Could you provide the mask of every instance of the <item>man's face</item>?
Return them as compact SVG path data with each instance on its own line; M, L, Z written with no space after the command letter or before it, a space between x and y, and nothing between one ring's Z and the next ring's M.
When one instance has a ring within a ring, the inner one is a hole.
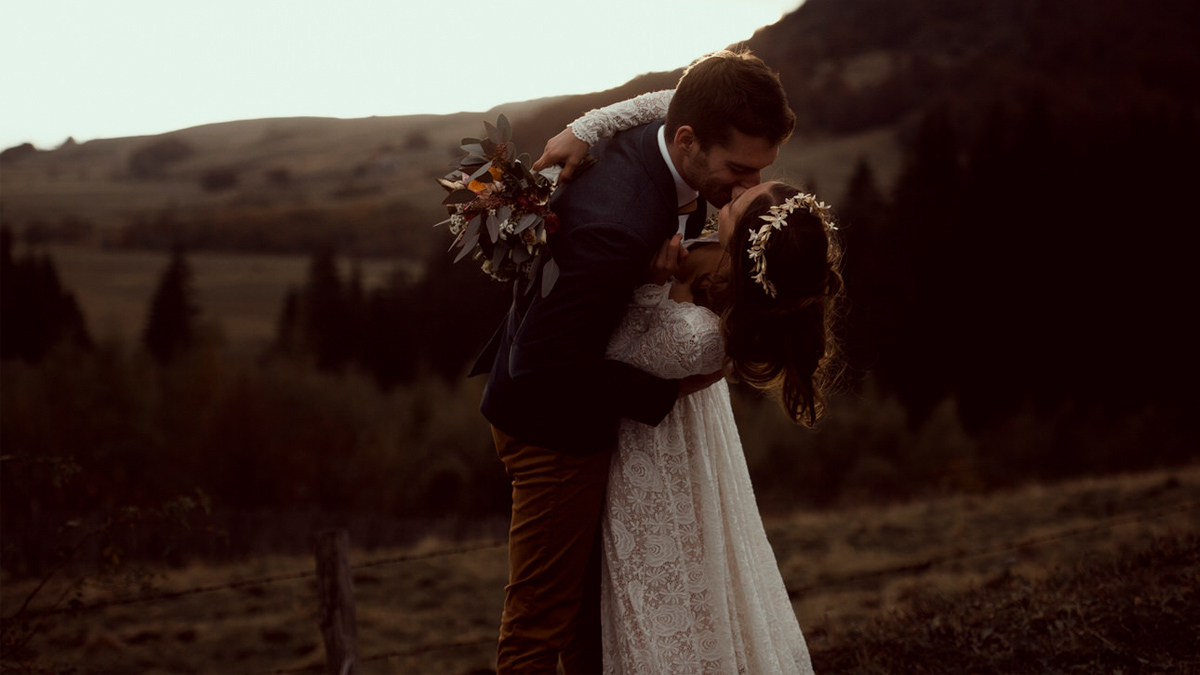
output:
M708 202L719 208L729 203L734 187L749 188L759 184L762 170L774 162L778 154L779 147L766 139L747 135L735 129L725 145L713 143L706 152L701 150L699 142L689 126L682 126L676 132L675 143L682 153L677 167L684 180Z
M717 218L718 226L718 237L720 244L723 248L728 248L733 236L736 225L749 205L762 194L767 194L775 183L770 182L759 184L750 188L745 188L737 185L733 190L733 197L731 201L719 210Z

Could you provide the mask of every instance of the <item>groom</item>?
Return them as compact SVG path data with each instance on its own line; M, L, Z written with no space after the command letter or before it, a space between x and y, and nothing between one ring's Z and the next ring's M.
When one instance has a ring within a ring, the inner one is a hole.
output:
M697 235L705 219L706 201L720 207L729 202L734 186L753 187L792 131L795 119L776 74L752 54L721 51L702 57L683 72L665 120L623 132L591 149L597 163L557 190L550 203L561 224L548 243L561 274L547 296L516 283L512 309L473 368L471 375L491 371L480 409L491 424L497 452L513 482L513 501L509 548L510 575L502 618L497 671L555 673L560 657L566 674L601 672L599 577L600 553L598 542L610 459L616 444L619 417L655 426L669 413L677 398L713 384L721 373L666 381L604 357L606 345L636 287L645 282L651 259L684 226L689 238Z

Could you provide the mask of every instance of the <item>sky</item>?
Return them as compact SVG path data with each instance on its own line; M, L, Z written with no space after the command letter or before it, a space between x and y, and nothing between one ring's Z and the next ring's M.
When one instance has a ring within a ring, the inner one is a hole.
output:
M494 0L490 2L423 0L0 0L0 149L29 142L41 149L54 149L70 136L80 143L93 139L156 134L208 123L271 117L315 116L347 118L487 110L503 103L611 89L642 73L674 70L703 54L750 38L756 29L773 23L804 0Z

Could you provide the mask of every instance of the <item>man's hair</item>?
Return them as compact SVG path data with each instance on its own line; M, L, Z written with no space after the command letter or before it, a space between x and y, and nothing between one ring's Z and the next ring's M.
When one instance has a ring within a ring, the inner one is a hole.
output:
M746 50L736 51L720 50L701 57L688 66L681 77L669 106L665 126L667 138L671 139L679 128L686 125L693 128L701 149L706 150L714 144L727 145L733 128L749 136L768 139L773 145L781 145L792 133L796 118L788 103L786 94L777 75L763 61Z

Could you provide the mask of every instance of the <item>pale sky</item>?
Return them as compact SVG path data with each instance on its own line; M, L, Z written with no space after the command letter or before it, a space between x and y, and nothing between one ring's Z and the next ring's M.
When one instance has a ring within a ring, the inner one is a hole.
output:
M319 116L347 118L486 110L504 103L565 94L585 93L615 87L642 73L672 70L703 54L746 39L800 5L802 0L397 0L0 0L0 149L26 142L51 150L71 135L76 141L161 133L207 123L270 117Z

